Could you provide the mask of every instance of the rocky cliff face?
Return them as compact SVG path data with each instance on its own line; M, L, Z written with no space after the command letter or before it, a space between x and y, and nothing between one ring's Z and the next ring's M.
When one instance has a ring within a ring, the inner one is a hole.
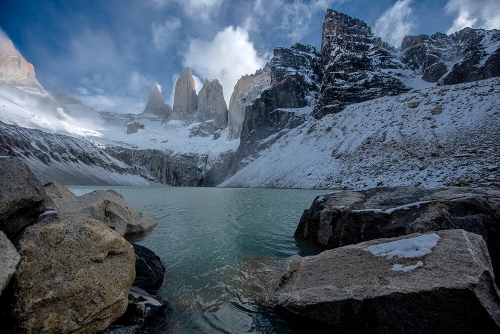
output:
M179 120L191 122L194 120L196 112L197 104L197 97L194 80L192 76L192 72L191 68L187 67L176 81L174 96L174 102L173 111L170 116L170 119L175 120Z
M384 96L397 95L410 90L401 81L401 79L388 72L392 70L401 70L407 67L394 57L395 49L390 46L372 33L371 28L364 22L333 10L327 10L323 27L321 53L323 78L321 82L321 98L315 115L321 117L326 114L339 111L347 104L360 102Z
M227 126L228 116L228 110L223 94L223 88L217 79L211 81L206 79L198 95L198 103L195 120L198 122L204 122L211 121L216 129L223 129Z
M145 108L142 114L152 114L157 115L164 119L168 118L172 112L172 108L164 102L162 95L161 86L156 82L151 88L148 96L148 100Z
M9 41L10 45L2 50L0 50L0 83L2 83L14 86L22 86L40 92L46 93L35 77L35 71L33 65L27 62L15 48L13 44Z
M245 115L246 106L250 104L262 91L270 86L271 80L269 72L270 70L268 65L264 69L258 70L255 74L242 76L238 81L230 98L228 119L229 139L236 139L240 138L242 125Z
M489 30L465 28L450 35L439 33L431 35L406 36L403 40L401 47L402 55L401 60L417 73L422 75L422 79L429 82L435 82L439 85L448 85L480 80L500 76L500 30Z

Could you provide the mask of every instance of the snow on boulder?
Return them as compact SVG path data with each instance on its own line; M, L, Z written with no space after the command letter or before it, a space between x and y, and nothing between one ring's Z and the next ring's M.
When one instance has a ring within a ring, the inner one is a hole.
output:
M266 282L264 304L277 310L312 321L316 325L325 325L332 331L359 333L490 333L500 331L500 294L494 282L494 276L487 248L482 236L461 230L447 230L425 235L416 234L390 239L379 239L326 251L314 256L302 257L296 256L283 260L278 260L270 269Z

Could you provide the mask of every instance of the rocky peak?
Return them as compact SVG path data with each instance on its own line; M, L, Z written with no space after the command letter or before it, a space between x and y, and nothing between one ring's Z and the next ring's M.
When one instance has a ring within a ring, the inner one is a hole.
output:
M259 94L265 89L270 86L271 82L270 70L268 66L263 69L258 70L255 74L242 76L238 81L235 86L229 102L228 124L229 132L229 139L236 139L240 138L242 125L245 115L246 106L256 99Z
M366 23L361 20L354 18L342 13L338 12L334 10L328 9L326 13L325 18L323 25L322 48L325 43L329 43L330 37L345 36L352 36L351 41L356 36L359 38L372 38L373 34L371 29Z
M21 86L33 89L39 92L47 93L39 83L35 77L35 73L34 66L26 61L16 49L11 40L3 40L0 44L0 83L2 83L14 86Z
M196 121L203 122L213 120L214 126L218 129L222 129L227 126L228 116L228 110L223 94L223 88L217 79L211 81L206 78L198 96L198 106L196 112Z
M148 96L148 100L145 108L143 112L144 114L148 113L158 115L167 118L173 110L169 105L165 103L162 96L161 87L157 82L151 88Z
M174 96L174 102L173 111L170 117L172 119L187 121L193 121L194 119L197 107L197 96L195 88L195 83L192 75L192 71L190 67L187 67L176 81Z
M500 76L500 30L489 30L465 28L450 35L438 33L432 35L406 36L403 40L401 47L402 54L401 60L418 74L422 74L422 79L429 82L435 82L439 85L457 84Z

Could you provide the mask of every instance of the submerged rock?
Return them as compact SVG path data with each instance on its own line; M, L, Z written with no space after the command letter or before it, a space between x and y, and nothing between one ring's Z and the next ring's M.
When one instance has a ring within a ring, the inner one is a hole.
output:
M50 182L43 185L44 188L46 192L52 199L55 198L77 198L77 196L64 186L64 185L54 181L55 182Z
M15 273L16 267L20 260L20 256L17 252L15 248L5 234L0 230L0 296L5 289L14 273Z
M461 230L449 230L423 235L417 234L391 239L381 239L325 251L316 256L304 257L295 256L281 261L270 273L265 301L267 306L329 326L334 330L351 333L493 333L500 331L500 299L499 292L493 280L493 273L486 245L481 236Z
M112 190L103 191L97 190L76 198L66 198L54 199L56 206L61 214L70 214L97 219L123 236L147 231L153 229L157 224L153 218L137 210L133 207L119 194Z
M11 240L26 227L32 224L38 219L39 215L49 210L54 210L55 206L52 200L46 193L41 183L24 162L17 158L0 158L0 230L4 232Z
M43 333L94 332L105 329L125 312L128 303L127 297L135 275L134 263L135 259L132 246L118 234L95 219L51 214L43 217L34 225L26 228L18 240L16 246L21 258L20 262L9 286L11 296L9 308L13 318L16 331L26 333Z
M134 248L136 259L135 265L136 271L136 276L133 284L136 286L149 291L159 289L163 283L165 272L165 268L161 262L160 258L151 250L143 246L136 244L132 244Z
M359 191L340 191L317 197L309 209L305 210L295 233L295 238L315 244L326 249L334 248L380 238L387 238L410 234L411 233L460 228L483 236L488 246L497 280L500 276L500 190L485 188L463 188L431 189L411 187L386 187Z

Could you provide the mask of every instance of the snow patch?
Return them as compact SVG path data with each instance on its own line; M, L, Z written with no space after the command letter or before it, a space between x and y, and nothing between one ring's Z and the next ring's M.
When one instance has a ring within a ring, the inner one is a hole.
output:
M370 246L366 249L376 256L383 256L391 260L393 257L404 258L417 258L431 253L432 249L436 246L438 241L440 238L437 234L433 233L407 239L403 239L381 244Z
M391 270L395 271L399 271L408 272L413 270L417 268L418 267L423 265L423 263L422 261L418 261L415 265L405 266L404 266L401 264L394 264Z
M39 218L41 218L45 216L53 214L58 213L58 211L52 210L48 210L39 215Z

